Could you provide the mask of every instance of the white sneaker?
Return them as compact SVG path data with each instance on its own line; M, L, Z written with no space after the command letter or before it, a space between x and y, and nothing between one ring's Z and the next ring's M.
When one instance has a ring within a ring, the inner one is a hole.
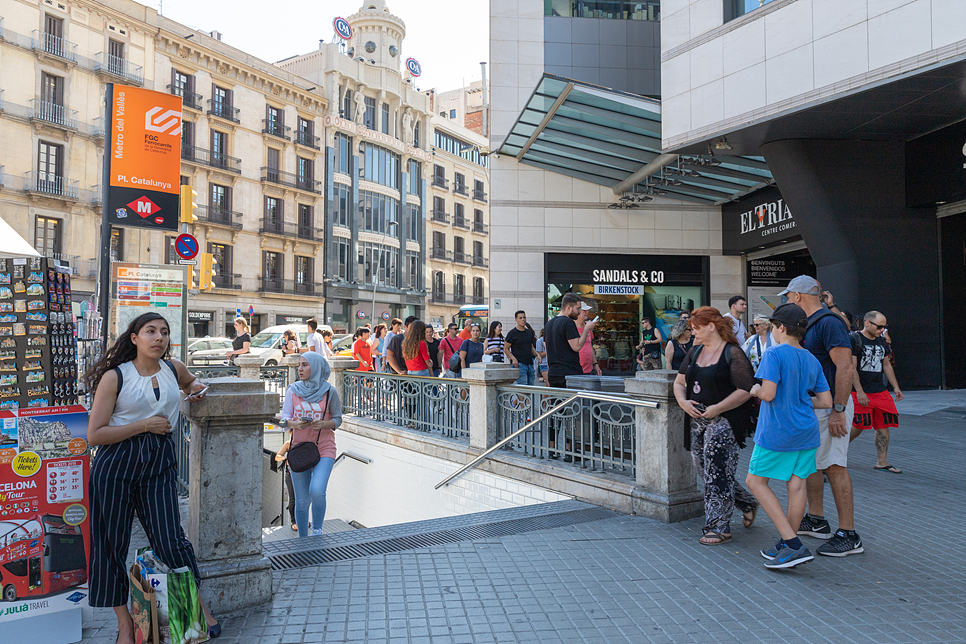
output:
M311 536L320 536L323 534L323 530L320 528L316 528L318 529L313 529L312 532Z

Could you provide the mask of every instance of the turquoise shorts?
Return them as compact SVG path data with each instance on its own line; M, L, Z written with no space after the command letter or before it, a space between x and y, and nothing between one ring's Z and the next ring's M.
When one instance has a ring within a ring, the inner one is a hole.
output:
M816 449L787 452L772 451L755 444L749 465L749 473L764 478L789 481L793 475L803 479L816 472Z

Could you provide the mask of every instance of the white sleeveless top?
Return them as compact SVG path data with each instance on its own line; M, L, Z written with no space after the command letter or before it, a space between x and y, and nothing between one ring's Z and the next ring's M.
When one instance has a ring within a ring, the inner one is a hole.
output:
M160 361L160 371L150 376L141 376L132 362L126 362L119 366L123 379L121 390L118 394L113 414L109 422L109 426L123 426L154 416L167 416L173 430L177 425L180 417L179 402L180 391L175 375L170 367L164 361ZM159 398L157 398L151 381L156 376L159 387Z

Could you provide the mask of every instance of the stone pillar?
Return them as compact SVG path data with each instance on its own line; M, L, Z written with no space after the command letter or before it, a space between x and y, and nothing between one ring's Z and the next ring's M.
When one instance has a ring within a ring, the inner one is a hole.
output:
M202 578L201 595L212 613L222 614L260 605L272 599L272 575L270 563L262 554L262 454L264 423L270 422L279 410L278 395L266 391L261 381L227 377L208 380L208 394L200 401L181 401L181 411L190 421L190 465L189 514L187 535L194 547Z
M484 363L480 362L471 365L462 371L461 377L468 382L470 393L470 447L482 451L491 447L497 442L497 425L499 412L497 386L511 384L519 378L519 370L506 363Z
M703 498L697 488L697 473L689 451L685 450L683 442L685 415L677 403L672 390L676 372L665 370L638 371L635 378L625 380L625 391L637 398L657 402L657 409L637 408L636 449L636 486L632 505L636 514L668 522L676 522L703 515Z
M259 356L252 354L242 354L234 356L234 364L239 367L239 378L246 380L260 380L260 368L263 363L263 359Z
M328 359L331 371L328 381L335 389L340 399L344 405L344 380L343 375L345 371L358 369L360 362L350 357L344 356L333 356Z

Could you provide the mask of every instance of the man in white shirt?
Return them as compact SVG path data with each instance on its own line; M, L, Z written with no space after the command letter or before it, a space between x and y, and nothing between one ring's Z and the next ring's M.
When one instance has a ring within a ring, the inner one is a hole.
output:
M735 295L729 299L729 313L726 313L723 317L731 319L733 329L738 341L739 345L743 345L747 336L747 332L740 318L747 310L747 303L745 297L740 295Z
M312 318L307 321L307 324L309 333L307 339L306 345L300 348L300 353L312 351L324 356L323 348L324 344L324 340L322 336L318 331L318 323L316 319Z

